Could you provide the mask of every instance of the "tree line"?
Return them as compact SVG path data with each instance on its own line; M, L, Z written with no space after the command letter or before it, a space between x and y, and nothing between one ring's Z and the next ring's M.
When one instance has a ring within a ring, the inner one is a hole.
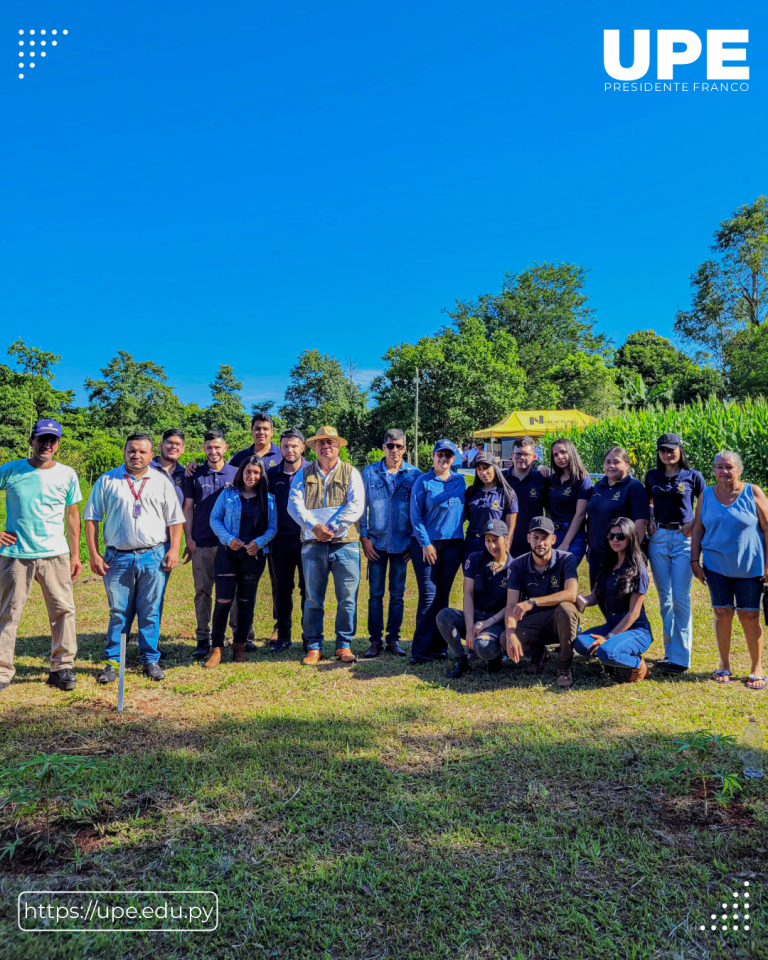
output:
M276 433L287 423L309 431L331 422L350 440L351 458L362 462L390 425L404 428L412 446L416 373L418 368L420 399L419 438L428 444L444 434L458 440L495 422L514 409L578 409L601 418L652 404L684 405L699 399L741 399L768 393L768 198L762 195L721 222L714 234L710 258L691 274L691 309L678 311L674 327L683 350L650 329L635 331L617 348L599 328L585 291L588 272L583 266L560 262L535 263L518 273L506 272L499 291L456 302L446 313L447 323L433 335L391 346L384 355L385 370L365 388L358 380L356 364L310 348L297 355L282 405L266 400L244 408L241 383L233 365L222 364L210 384L211 402L205 407L179 400L161 365L120 350L95 377L84 380L89 404L76 406L73 391L59 391L52 385L60 356L17 340L8 347L9 364L0 364L0 461L25 456L30 425L39 417L54 416L67 428L63 454L88 479L119 462L122 440L129 432L144 430L158 436L168 426L180 427L189 435L188 456L200 456L199 439L206 429L222 428L233 450L250 443L249 418L258 408L276 418Z

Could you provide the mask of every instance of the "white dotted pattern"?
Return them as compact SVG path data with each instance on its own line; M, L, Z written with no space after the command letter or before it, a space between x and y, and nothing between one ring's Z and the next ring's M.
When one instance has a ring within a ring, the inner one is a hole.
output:
M729 907L734 910L730 918L735 921L741 919L738 910L740 906L739 901L740 891L733 891L732 896L734 901ZM744 908L743 921L748 921L750 918L750 913L746 912L749 908L749 903L750 893L746 890L743 892L744 904ZM729 918L726 912L720 916L720 921L727 921L721 925L722 932L727 932L729 929L727 922ZM748 932L750 929L749 923L743 922L741 928L743 931ZM740 928L735 922L730 928L733 932L738 932ZM717 923L713 923L709 926L711 931L717 931ZM713 913L709 916L711 921L717 921L717 914ZM722 902L722 910L728 910L729 904ZM706 925L702 923L699 927L699 931L706 931ZM743 881L744 888L750 887L749 881Z
M25 40L18 40L19 47L25 46ZM24 67L23 59L18 65L18 69L22 70ZM29 50L29 57L35 57L35 51ZM19 52L20 61L24 56L24 49ZM29 35L32 36L37 32L33 29L28 31ZM46 57L46 51L39 51L41 57ZM24 35L25 31L21 29L17 31L20 36ZM47 30L39 30L40 35L46 35ZM49 32L53 35L57 35L58 31L54 29ZM63 35L68 35L69 31L65 29L61 31ZM35 41L30 39L29 46L35 46ZM24 78L24 73L18 73L19 80ZM45 46L47 41L41 40L39 45ZM50 45L56 46L58 41L52 40ZM36 64L30 61L29 67L34 68Z

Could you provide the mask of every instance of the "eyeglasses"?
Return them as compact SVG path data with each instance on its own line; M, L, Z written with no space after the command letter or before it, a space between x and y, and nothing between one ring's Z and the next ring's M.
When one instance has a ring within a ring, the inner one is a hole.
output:
M401 451L405 449L405 445L398 443L389 442L384 445L389 450L401 450Z
M608 540L618 542L624 541L628 538L622 533L608 533Z

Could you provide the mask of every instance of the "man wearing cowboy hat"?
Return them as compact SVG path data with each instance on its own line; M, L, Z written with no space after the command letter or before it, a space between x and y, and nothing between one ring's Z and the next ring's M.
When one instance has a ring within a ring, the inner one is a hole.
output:
M302 663L309 665L317 664L323 657L323 631L324 603L329 573L333 576L337 602L335 655L342 663L353 663L356 659L351 650L351 641L355 638L357 619L357 598L360 576L360 535L359 522L364 510L364 487L361 475L351 464L340 460L339 451L347 443L332 426L323 426L305 443L317 453L317 461L304 467L294 475L288 502L288 513L301 528L302 544L301 556L306 589L303 629L307 654Z

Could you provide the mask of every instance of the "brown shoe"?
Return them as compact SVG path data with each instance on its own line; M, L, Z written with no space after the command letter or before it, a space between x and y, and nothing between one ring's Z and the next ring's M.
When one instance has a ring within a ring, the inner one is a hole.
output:
M302 664L307 665L316 665L324 657L320 650L312 649L307 652L306 656L302 659Z
M393 640L386 643L386 647L389 653L398 656L403 657L407 656L406 651L402 648L397 640Z
M363 655L364 658L369 659L378 657L380 655L382 648L382 642L378 641L372 640L369 647Z
M247 662L247 658L245 648L245 643L233 643L233 663L243 663Z
M210 655L203 667L209 669L220 665L222 658L222 647L213 646Z
M335 651L335 657L343 663L352 663L357 662L357 658L349 648L337 648Z
M531 657L531 661L525 671L528 675L539 675L543 673L545 664L549 659L549 654L546 647L544 645L539 652Z
M641 658L640 666L631 670L629 674L626 682L631 683L638 682L646 678L649 674L649 669L645 661Z

